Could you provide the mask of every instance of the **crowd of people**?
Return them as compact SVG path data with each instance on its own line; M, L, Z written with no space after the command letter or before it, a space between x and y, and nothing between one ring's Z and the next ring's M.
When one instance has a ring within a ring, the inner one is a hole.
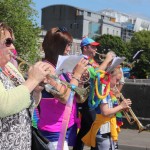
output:
M60 143L60 136L62 133L62 124L64 119L66 107L73 90L66 85L50 77L50 75L56 76L56 67L59 55L65 56L69 54L72 45L73 39L72 35L69 33L65 27L54 27L49 30L44 38L42 46L46 57L41 61L37 62L28 69L28 76L26 80L18 70L16 61L12 57L11 52L16 54L15 47L13 43L14 39L14 34L12 29L3 22L0 22L0 150L31 150L32 136L31 131L32 121L31 117L35 108L37 108L39 115L39 119L37 123L38 130L45 138L49 140L49 144L48 145L50 150L58 150L58 146ZM80 100L80 96L79 93L74 93L70 116L67 116L70 122L66 123L67 127L64 136L64 142L62 146L64 150L69 150L69 146L73 146L73 150L83 150L84 144L90 146L92 150L113 150L117 148L118 135L122 120L117 115L122 110L130 108L131 104L130 99L124 99L119 105L118 103L113 89L117 87L120 91L124 83L121 68L117 66L114 70L108 73L106 71L107 67L111 63L115 56L114 52L108 52L104 61L100 64L96 63L94 59L99 43L88 37L82 39L81 44L80 44L82 53L81 58L73 70L73 72L63 72L59 76L59 80L67 82L72 86L86 88L89 84L82 84L82 77L89 72L90 79L90 89L88 98L84 102ZM47 89L45 85L51 85L53 90ZM99 89L96 91L97 87L94 81L97 81L98 87ZM92 93L90 92L95 90L98 94ZM90 77L92 73L93 78Z

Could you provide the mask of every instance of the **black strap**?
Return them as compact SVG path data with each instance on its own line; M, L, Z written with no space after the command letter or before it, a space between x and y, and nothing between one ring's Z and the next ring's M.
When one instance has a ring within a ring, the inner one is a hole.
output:
M31 130L32 128L32 134L34 134L35 137L36 135L40 137L39 138L45 143L48 144L49 142L49 140L42 135L39 130L35 128L32 126ZM31 120L32 123L32 119L31 114L29 110L29 107L27 110L29 116ZM33 136L34 135L32 135L32 136Z

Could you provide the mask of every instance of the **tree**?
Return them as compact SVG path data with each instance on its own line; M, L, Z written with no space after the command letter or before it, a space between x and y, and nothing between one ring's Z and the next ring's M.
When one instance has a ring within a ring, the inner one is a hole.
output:
M115 52L117 56L122 57L126 57L128 61L128 59L132 56L131 55L128 51L127 46L126 48L126 44L120 37L116 36L108 35L105 34L101 36L96 38L95 40L100 43L100 48L99 46L98 51L99 53L103 53L105 54L110 50Z
M31 62L35 62L38 57L38 52L39 54L38 47L38 36L40 32L40 30L37 25L33 17L37 15L37 12L33 9L34 3L33 4L32 0L0 0L0 20L5 22L10 26L13 28L15 36L15 46L20 56L26 60L28 60Z
M141 78L147 78L145 77L150 76L150 54L149 56L150 52L150 31L146 31L145 30L138 32L134 33L133 37L131 39L130 43L131 47L132 55L136 53L139 50L144 50L144 51L141 56L139 60L135 65L135 66L132 71L132 72L136 77Z

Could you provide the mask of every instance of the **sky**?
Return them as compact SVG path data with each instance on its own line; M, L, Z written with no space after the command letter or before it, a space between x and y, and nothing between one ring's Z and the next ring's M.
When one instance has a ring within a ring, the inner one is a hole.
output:
M132 15L140 17L147 20L150 20L150 10L149 12L150 6L150 0L33 0L34 4L35 3L33 7L38 13L38 18L36 18L36 20L39 26L41 26L41 9L48 6L58 4L65 4L77 7L88 10L96 12L104 9L112 9L116 11L130 15Z

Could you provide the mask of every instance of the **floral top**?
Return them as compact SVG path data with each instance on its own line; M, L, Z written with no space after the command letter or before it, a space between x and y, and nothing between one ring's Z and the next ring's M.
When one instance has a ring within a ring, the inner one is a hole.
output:
M26 109L25 109L20 112L16 114L4 118L0 118L0 150L31 150L31 119L29 115L29 111ZM6 90L12 89L13 88L21 84L24 80L22 76L17 71L10 68L11 69L10 73L11 75L11 71L17 75L11 79L10 76L8 76L3 72L1 70L0 75L0 80L3 84Z

